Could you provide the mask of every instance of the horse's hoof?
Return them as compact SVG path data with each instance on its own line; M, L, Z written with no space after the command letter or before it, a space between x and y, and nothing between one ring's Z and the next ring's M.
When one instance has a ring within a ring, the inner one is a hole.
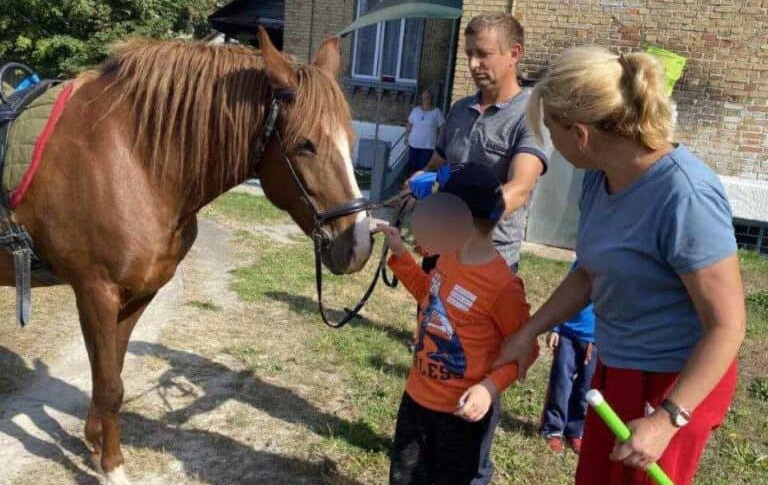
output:
M131 483L128 479L125 473L123 466L119 466L112 471L107 474L107 478L106 485L131 485Z
M92 465L95 471L100 475L105 475L104 471L101 465L101 454L99 453L92 453L91 455Z

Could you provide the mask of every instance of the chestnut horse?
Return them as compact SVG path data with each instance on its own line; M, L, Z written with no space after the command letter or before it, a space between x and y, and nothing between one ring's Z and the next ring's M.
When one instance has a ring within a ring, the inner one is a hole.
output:
M29 230L39 255L51 265L56 276L74 289L82 329L91 365L93 394L85 424L85 437L93 451L95 465L107 474L107 484L127 484L120 446L118 415L123 399L122 368L131 331L160 288L168 282L197 237L196 213L223 192L255 175L261 179L265 195L276 206L288 212L307 235L323 237L321 260L332 273L341 274L359 271L371 254L371 238L366 213L350 162L352 135L350 109L336 80L340 67L339 38L326 39L308 65L293 65L260 30L261 52L238 46L212 46L199 43L132 41L119 45L97 70L81 75L44 152L39 171L13 217ZM15 285L12 257L0 251L0 284Z

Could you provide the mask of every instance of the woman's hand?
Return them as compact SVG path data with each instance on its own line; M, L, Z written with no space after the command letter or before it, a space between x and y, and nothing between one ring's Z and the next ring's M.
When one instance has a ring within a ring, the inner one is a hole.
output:
M625 443L616 443L609 459L615 461L623 461L626 465L644 470L659 459L667 447L670 441L678 429L672 423L668 414L662 410L658 410L649 416L629 422L627 426L631 433L631 438Z
M502 344L499 355L492 365L494 369L510 363L517 363L518 369L518 380L522 382L525 378L527 370L536 342L536 334L531 332L531 326L524 325L521 329L510 335Z
M378 224L376 228L372 232L372 234L376 234L381 233L385 235L389 249L395 257L399 257L408 252L401 237L399 229L392 226L382 224Z

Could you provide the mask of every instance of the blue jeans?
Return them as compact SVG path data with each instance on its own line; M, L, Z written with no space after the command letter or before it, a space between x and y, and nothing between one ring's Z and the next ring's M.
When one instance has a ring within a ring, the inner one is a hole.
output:
M548 391L540 431L545 437L560 436L578 438L582 436L587 407L585 396L590 387L597 360L597 353L593 345L591 349L591 355L588 356L588 343L560 334L559 343L555 350L550 374ZM588 362L585 366L585 360L589 357Z

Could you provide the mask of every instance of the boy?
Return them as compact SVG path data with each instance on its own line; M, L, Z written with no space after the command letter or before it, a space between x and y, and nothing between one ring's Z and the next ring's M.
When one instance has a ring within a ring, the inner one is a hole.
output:
M553 350L553 358L546 401L540 431L552 451L558 454L564 453L564 437L575 453L580 454L583 429L587 409L586 394L590 387L596 364L597 356L594 345L594 337L595 317L591 303L560 326L554 328L547 340L548 347ZM571 272L578 266L575 261L571 267Z
M392 255L388 264L403 284L418 300L421 308L413 361L398 414L390 473L390 485L470 485L476 477L480 460L488 453L499 414L499 394L517 378L517 366L506 366L494 371L491 366L505 337L518 330L529 318L530 307L526 300L522 281L509 271L508 265L493 246L492 233L504 210L504 200L500 182L490 170L480 164L464 164L457 167L441 190L459 197L468 205L474 221L473 235L458 251L443 254L429 275L424 273L407 250L395 228L380 225L374 232L385 233Z

